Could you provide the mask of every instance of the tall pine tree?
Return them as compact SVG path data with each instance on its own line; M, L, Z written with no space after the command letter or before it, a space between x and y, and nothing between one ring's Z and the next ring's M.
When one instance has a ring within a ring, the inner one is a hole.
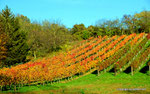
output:
M6 58L6 52L7 50L5 46L7 41L7 37L5 33L4 32L3 19L1 15L0 17L0 67L2 67L3 66L2 61L3 60Z
M6 65L11 66L9 65L14 65L14 64L23 62L27 59L26 58L28 51L27 38L25 32L21 31L20 32L20 28L19 23L17 17L16 19L14 15L13 15L7 5L6 7L3 11L2 9L2 13L0 15L5 19L3 20L4 26L4 31L7 35L8 36L8 40L6 44L7 52L7 57L4 61Z

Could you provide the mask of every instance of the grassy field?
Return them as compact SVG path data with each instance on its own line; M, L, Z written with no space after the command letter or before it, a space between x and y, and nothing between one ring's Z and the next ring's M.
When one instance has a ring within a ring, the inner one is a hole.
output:
M113 73L106 73L99 76L98 76L95 74L90 74L86 76L80 78L66 83L55 83L51 85L49 84L42 86L43 85L31 86L25 86L21 88L16 92L19 92L14 94L18 94L39 94L92 94L90 93L95 94L150 94L150 77L148 74L142 73L138 72L140 73L137 73L132 76L131 75L126 73L122 73L116 76L113 75ZM10 91L0 92L1 93L13 94L13 90L8 90ZM133 90L136 89L138 90ZM128 90L125 90L126 89Z

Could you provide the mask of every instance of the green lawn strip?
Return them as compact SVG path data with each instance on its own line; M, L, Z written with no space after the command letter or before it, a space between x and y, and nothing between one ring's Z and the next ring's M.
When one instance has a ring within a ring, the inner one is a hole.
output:
M52 94L57 92L64 93L69 93L76 92L80 94L85 93L104 93L115 93L113 92L121 93L125 93L125 91L120 91L116 89L123 88L131 89L138 88L146 88L146 91L148 92L147 90L150 90L150 77L148 75L141 73L137 72L139 73L134 74L134 76L128 75L130 74L122 73L121 73L115 76L111 73L104 73L103 75L97 76L95 74L91 74L81 77L78 79L65 83L55 83L51 85L49 84L42 86L44 85L30 86L31 87L27 86L22 87L16 92L24 92L29 93L33 92L39 94L38 92L50 92L45 94L50 94L51 91L52 93ZM14 92L13 89L8 91L3 92L3 93Z
M145 88L145 86L150 89L150 85L148 84L150 81L150 80L149 76L145 75L146 74L138 73L134 75L136 76L132 76L128 74L122 73L116 76L113 76L113 75L109 73L105 73L105 74L100 76L96 76L92 74L88 75L78 79L71 82L65 83L67 84L58 83L60 84L54 84L57 86L64 86L71 89L74 88L78 87L82 88L88 86L89 86L88 90L93 91L101 91L101 90L105 92L114 85L118 85L118 87L117 86L116 86L115 90L111 90L114 91L118 90L116 89L121 87L119 86L123 86L120 88L135 88L140 86L144 88ZM91 86L93 87L90 87Z

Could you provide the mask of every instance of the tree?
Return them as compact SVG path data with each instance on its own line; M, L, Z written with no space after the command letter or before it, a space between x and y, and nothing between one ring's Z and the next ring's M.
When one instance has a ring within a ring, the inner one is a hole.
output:
M20 30L25 32L28 33L29 32L31 28L31 24L30 20L27 16L21 15L18 14L16 18L19 20Z
M2 67L3 66L2 61L3 60L6 58L6 52L7 50L5 46L7 41L7 37L5 33L4 32L4 28L2 20L3 20L2 16L0 16L0 67Z
M126 34L130 34L133 33L138 32L138 29L137 20L134 16L128 15L124 15L122 19L122 24L123 22L124 27L126 30Z
M61 25L58 23L54 22L50 22L46 20L44 21L43 21L42 25L38 23L32 23L31 26L32 29L31 30L29 33L29 37L30 39L28 41L30 48L30 55L34 56L34 58L44 56L51 52L60 50L62 46L68 42L72 41L72 36L70 32L63 26L65 25Z
M82 38L86 40L87 39L91 37L91 32L84 30L86 31L82 31Z
M44 37L43 34L40 34L40 31L42 31L42 26L41 28L40 24L33 22L35 23L33 23L30 25L31 29L28 34L28 43L29 47L30 51L29 49L29 53L32 57L33 55L35 59L36 58L38 53L39 51L40 53L39 49L41 49L42 42L41 41L42 35L45 39L45 35Z
M7 57L4 61L5 64L9 66L12 65L13 65L17 63L25 62L28 51L28 46L26 42L27 42L27 40L26 33L20 30L19 22L17 18L16 19L14 15L13 15L7 5L6 7L3 11L2 9L2 13L0 15L5 19L3 20L4 26L4 31L7 35L8 36L8 40L6 44L7 52Z
M150 11L143 11L139 13L137 13L133 16L137 19L138 29L139 33L142 32L150 33Z
M47 32L51 34L51 38L50 36L49 38L51 45L51 50L54 51L58 51L56 50L61 49L60 46L68 42L69 41L73 40L72 39L71 35L68 31L64 26L59 24L60 23L53 22L55 23L51 23L49 32Z
M74 34L78 32L80 32L87 29L86 28L84 25L85 24L78 24L80 25L76 24L75 24L72 29L72 33Z
M121 25L118 19L114 20L98 20L103 22L97 22L97 23L96 27L100 29L97 31L100 31L100 35L106 35L111 36L116 35L120 35L121 31Z
M82 34L88 32L85 26L83 25L85 24L75 24L72 29L73 30L71 30L73 35L75 36L77 40L81 40L85 38L83 38L84 35Z
M87 32L88 30L90 32L90 36L96 37L102 35L101 32L101 30L97 27L91 25L87 28Z

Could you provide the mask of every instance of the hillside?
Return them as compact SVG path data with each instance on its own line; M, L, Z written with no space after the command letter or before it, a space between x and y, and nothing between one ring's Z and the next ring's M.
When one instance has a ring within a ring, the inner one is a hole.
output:
M53 94L149 94L150 92L150 80L149 75L141 73L137 73L133 76L132 76L129 74L125 73L121 73L116 76L112 75L114 74L110 72L108 73L109 72L102 74L104 75L97 76L94 74L90 74L75 80L65 83L56 83L43 85L39 85L25 86L18 89L16 94ZM6 93L13 94L14 91L13 90L9 90L7 91L3 91L4 94Z
M70 80L76 79L82 76L84 76L94 72L97 72L98 75L108 72L112 69L114 71L114 75L117 75L123 71L127 70L128 68L131 69L131 73L132 75L141 70L143 67L148 65L150 60L150 34L142 33L138 34L132 33L134 34L117 36L110 37L106 36L102 37L100 36L97 38L91 38L76 45L71 49L68 51L64 53L60 53L60 54L51 58L45 58L32 62L30 62L23 64L11 67L12 68L6 68L0 69L0 85L2 90L8 88L8 89L14 87L14 90L19 87L27 85L32 85L52 83L59 82L66 82Z

